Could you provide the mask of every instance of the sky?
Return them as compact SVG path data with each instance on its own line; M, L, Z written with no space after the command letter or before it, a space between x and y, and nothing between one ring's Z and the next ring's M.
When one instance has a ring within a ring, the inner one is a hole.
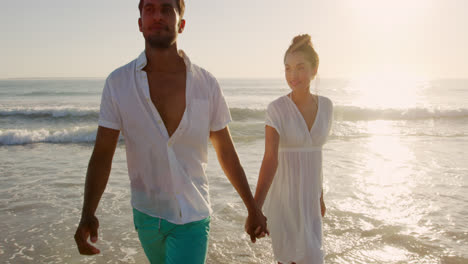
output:
M327 78L360 78L379 75L437 79L442 78L468 78L468 0L462 0L239 0L186 0L186 29L178 38L178 47L184 50L194 63L206 69L219 78L282 78L284 74L283 55L295 35L309 33L320 57L319 76ZM144 50L144 40L138 29L138 0L85 0L75 1L53 0L34 0L8 1L0 2L0 78L30 78L105 77L116 68L130 62Z

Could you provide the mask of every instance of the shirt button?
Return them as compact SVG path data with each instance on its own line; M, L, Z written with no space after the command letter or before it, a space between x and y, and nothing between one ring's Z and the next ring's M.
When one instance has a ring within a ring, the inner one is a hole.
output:
M157 123L160 124L163 122L160 120L158 120Z

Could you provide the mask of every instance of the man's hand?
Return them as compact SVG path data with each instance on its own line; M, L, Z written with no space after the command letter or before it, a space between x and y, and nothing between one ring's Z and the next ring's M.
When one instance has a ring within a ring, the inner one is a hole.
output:
M267 228L267 219L259 209L258 209L253 212L254 213L249 213L249 214L247 218L245 226L245 230L250 236L252 242L254 243L256 242L256 238L260 238L265 236L265 234L269 234L269 232Z
M91 242L96 243L98 239L98 234L99 222L96 216L92 216L90 217L82 218L79 224L74 237L79 250L80 254L85 255L92 255L99 254L100 250L90 244L87 240L91 235Z

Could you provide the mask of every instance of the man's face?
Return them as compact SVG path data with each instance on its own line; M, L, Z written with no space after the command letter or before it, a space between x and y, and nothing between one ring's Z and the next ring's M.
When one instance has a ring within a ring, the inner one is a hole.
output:
M139 27L145 39L150 46L154 48L163 49L169 48L176 40L178 33L182 33L183 29L185 25L185 21L180 19L175 0L144 0L140 19L139 20Z

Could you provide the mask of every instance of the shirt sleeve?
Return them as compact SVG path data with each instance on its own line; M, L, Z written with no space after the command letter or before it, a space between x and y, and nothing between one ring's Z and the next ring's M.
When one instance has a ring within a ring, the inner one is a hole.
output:
M104 88L102 95L100 107L100 111L98 125L104 127L116 130L121 130L121 126L120 117L116 103L112 94L111 88L109 83L109 79L107 79Z
M267 106L265 121L265 125L269 126L273 128L277 131L278 134L282 134L280 132L280 126L279 117L277 114L277 112L273 104L271 103Z
M211 99L211 104L212 106L210 114L210 131L218 131L225 128L232 120L228 105L225 99L222 91L216 79L213 79L213 87Z

